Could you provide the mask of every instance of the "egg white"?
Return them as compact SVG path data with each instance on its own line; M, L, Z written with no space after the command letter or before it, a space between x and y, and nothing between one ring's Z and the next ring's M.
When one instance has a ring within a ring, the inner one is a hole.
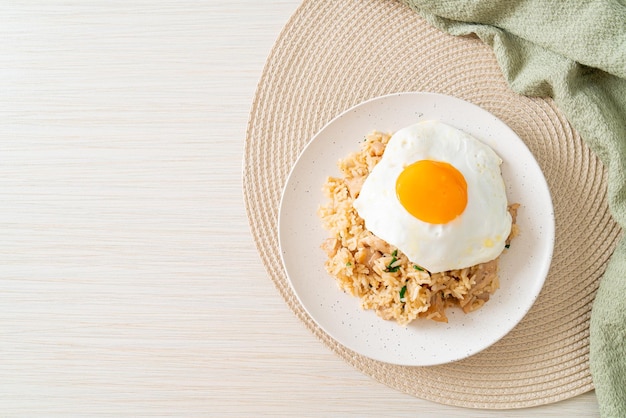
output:
M500 172L501 159L490 147L464 132L441 122L429 120L417 123L397 131L390 140L379 163L375 166L365 181L359 195L353 204L360 217L364 219L366 228L374 234L400 250L414 263L432 272L438 272L468 267L495 259L502 252L511 229L512 220L507 208L508 204L505 185ZM467 183L468 203L463 213L449 223L443 224L431 224L417 219L404 208L396 196L396 180L405 167L419 160L431 160L447 162L462 173Z

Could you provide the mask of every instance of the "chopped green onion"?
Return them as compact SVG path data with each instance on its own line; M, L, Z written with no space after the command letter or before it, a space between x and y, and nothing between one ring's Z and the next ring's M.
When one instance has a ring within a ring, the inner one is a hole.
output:
M405 297L405 295L407 288L406 286L403 286L402 289L401 289L399 294L401 302Z
M420 271L424 271L424 269L417 265L413 265L413 268L416 270Z
M346 267L348 267L352 266L352 263L351 262L347 262L346 265Z
M400 266L398 265L394 266L394 262L395 264L398 260L396 256L397 256L397 248L392 254L392 259L390 262L386 267L385 272L396 272L398 271Z

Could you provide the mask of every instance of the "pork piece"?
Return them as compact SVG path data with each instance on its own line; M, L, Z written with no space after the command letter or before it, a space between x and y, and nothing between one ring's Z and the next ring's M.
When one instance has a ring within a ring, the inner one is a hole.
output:
M361 242L364 245L371 248L384 254L392 254L392 249L390 245L381 239L373 235L371 235L362 239Z
M511 240L518 235L519 231L519 227L516 223L517 213L517 211L520 205L517 203L508 206L508 210L512 218L512 226L511 231L505 243L507 246L511 244Z
M464 312L467 313L473 310L477 300L481 300L485 303L489 298L489 292L484 290L492 281L493 277L497 274L497 267L498 269L497 259L481 264L480 264L474 276L474 284L460 304Z
M382 156L386 146L381 142L376 141L378 142L373 142L370 147L370 155L375 156Z
M355 254L355 259L358 263L366 265L370 269L374 267L374 262L382 256L380 252L366 246L358 250Z
M481 293L480 290L484 289L491 281L487 279L494 277L496 275L498 266L497 259L484 263L480 264L475 275L475 284L470 290L471 293L476 294Z
M448 319L445 313L445 307L444 298L442 292L438 291L433 293L430 300L430 306L427 311L423 312L418 315L421 317L428 317L433 320L437 322L443 322L447 323Z
M357 198L361 190L365 180L364 175L359 177L355 177L347 178L344 180L347 187L350 195L353 199Z
M322 244L321 243L321 248L326 252L329 258L331 258L335 256L339 249L341 245L340 241L338 239L334 238L329 238L325 240L324 240Z

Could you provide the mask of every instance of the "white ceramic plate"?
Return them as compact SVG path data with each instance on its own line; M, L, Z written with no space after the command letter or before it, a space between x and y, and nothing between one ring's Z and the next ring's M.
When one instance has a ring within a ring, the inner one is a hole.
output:
M414 92L396 94L375 98L355 106L334 119L313 138L300 155L290 174L284 190L279 213L279 239L283 263L291 285L303 307L322 329L338 342L360 354L376 360L401 365L421 366L447 363L465 358L483 350L502 338L523 318L538 296L550 266L554 242L554 218L551 197L542 171L528 148L510 128L492 114L477 106L456 98L439 94ZM521 203L517 220L521 232L500 260L500 288L482 308L467 315L458 309L448 309L448 324L418 319L405 327L378 317L374 312L361 309L359 299L341 291L333 278L324 269L325 254L319 246L328 235L316 213L319 206L325 202L321 189L328 175L339 176L337 161L358 150L365 136L374 130L394 132L401 128L425 119L436 119L465 131L492 147L503 160L502 169L509 201Z

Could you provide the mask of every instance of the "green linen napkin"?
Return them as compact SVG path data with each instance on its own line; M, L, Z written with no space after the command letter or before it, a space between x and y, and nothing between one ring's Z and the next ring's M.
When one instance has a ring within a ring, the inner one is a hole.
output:
M622 228L626 227L626 3L622 0L581 0L559 1L531 0L403 0L433 25L453 35L466 35L473 33L492 47L505 77L513 91L528 96L551 97L591 149L600 157L608 171L608 191L610 212ZM590 329L590 367L602 417L626 417L626 240L622 239L609 262L593 304Z

